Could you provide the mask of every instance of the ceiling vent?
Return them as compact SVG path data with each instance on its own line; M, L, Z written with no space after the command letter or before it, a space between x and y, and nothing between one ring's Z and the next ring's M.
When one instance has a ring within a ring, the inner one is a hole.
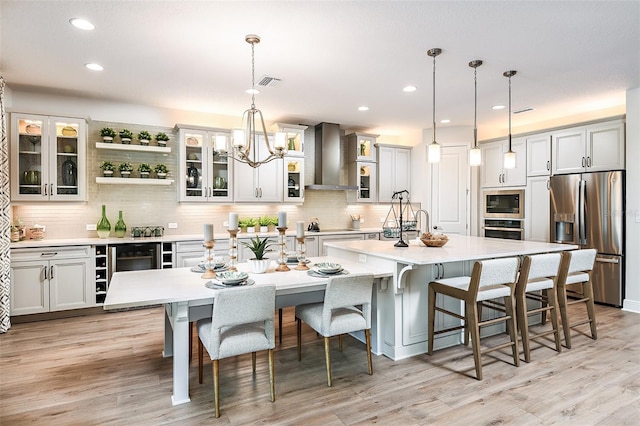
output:
M519 109L512 112L514 115L517 114L525 113L526 112L532 111L535 109L532 107L526 107Z
M276 87L282 80L283 79L267 76L262 76L258 82L257 84L258 86L267 87Z

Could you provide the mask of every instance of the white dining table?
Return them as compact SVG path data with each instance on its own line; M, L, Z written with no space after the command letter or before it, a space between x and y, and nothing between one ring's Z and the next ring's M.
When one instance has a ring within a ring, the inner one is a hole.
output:
M218 290L204 286L210 279L203 279L201 273L192 272L191 268L176 268L153 270L115 272L110 280L106 298L103 306L105 310L118 310L157 305L165 305L164 349L163 357L173 357L173 385L172 404L177 405L189 402L189 348L192 343L188 340L190 322L211 316L213 301ZM324 291L329 277L310 276L307 271L295 270L295 265L289 265L291 271L275 272L276 263L272 262L271 268L264 274L250 273L247 264L238 264L238 270L249 273L249 278L257 285L276 284L276 308L295 306L299 304L321 302L324 297ZM349 274L372 273L377 281L386 286L389 279L393 277L393 269L383 267L377 268L366 263L350 261L346 262L334 257L319 257L310 259L309 267L318 262L329 262L340 263Z

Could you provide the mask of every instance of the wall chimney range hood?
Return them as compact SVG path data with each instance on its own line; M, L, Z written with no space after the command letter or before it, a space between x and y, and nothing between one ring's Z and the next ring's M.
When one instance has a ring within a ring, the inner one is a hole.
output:
M323 122L315 126L315 171L314 184L305 187L309 190L356 190L359 188L354 185L347 185L340 182L343 171L342 172L343 165L341 159L341 133L338 124Z

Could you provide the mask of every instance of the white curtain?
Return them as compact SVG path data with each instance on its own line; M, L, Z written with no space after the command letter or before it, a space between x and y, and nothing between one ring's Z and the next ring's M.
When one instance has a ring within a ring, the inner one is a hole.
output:
M11 326L10 319L10 206L9 183L9 156L5 107L4 102L4 95L5 83L4 78L0 75L0 333L6 333Z

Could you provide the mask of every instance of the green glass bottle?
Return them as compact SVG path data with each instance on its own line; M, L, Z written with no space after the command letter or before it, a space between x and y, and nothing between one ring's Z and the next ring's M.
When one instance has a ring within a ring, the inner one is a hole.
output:
M127 228L125 223L123 219L122 211L119 211L119 218L114 228L116 237L121 238L125 236Z
M99 237L102 238L108 238L110 233L111 227L110 223L107 218L106 215L106 206L102 204L102 216L100 220L97 224L97 232Z

